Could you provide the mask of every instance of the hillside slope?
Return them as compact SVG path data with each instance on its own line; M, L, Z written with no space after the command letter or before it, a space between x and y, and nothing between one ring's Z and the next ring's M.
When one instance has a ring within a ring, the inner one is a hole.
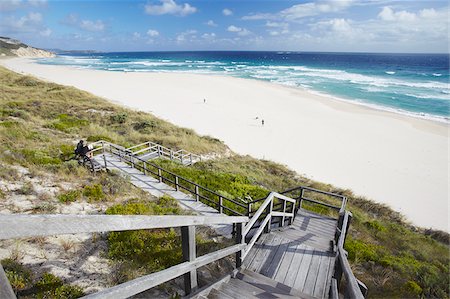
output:
M0 37L0 56L7 56L30 57L34 58L45 57L54 57L55 55L54 53L44 50L32 47L25 44L17 40L6 37Z

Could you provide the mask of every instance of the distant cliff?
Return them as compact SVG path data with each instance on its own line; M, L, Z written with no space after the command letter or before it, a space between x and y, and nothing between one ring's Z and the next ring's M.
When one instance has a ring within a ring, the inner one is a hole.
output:
M25 44L17 40L6 37L0 37L0 56L7 56L30 57L54 57L55 55L54 53L44 50L32 47Z

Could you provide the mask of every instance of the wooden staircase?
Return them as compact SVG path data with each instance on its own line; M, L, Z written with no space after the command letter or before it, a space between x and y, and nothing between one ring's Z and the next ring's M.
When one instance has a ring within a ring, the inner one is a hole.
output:
M188 298L202 299L206 298L215 299L239 299L244 298L257 299L266 298L270 299L281 298L303 298L308 299L312 297L297 290L280 283L274 280L254 272L243 269L233 275L229 275L217 283L199 292L194 296Z

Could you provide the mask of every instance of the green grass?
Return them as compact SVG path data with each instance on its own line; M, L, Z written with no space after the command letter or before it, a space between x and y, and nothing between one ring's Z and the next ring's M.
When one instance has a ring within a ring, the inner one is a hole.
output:
M67 196L63 201L80 200L111 202L122 202L130 199L147 197L142 191L132 188L126 180L113 173L93 176L74 161L70 161L75 144L82 138L91 142L104 139L126 147L147 141L153 141L172 148L182 148L198 154L216 153L223 154L228 148L220 141L211 137L198 135L192 130L178 127L147 113L139 112L114 105L90 94L73 88L41 81L32 77L19 75L0 67L0 157L2 165L23 165L33 172L53 173L58 179L75 183L82 197ZM160 165L232 199L263 198L272 190L279 191L302 185L344 195L349 199L348 208L353 214L347 245L351 264L358 278L369 287L369 297L409 298L418 297L449 298L449 235L445 232L416 228L404 222L402 215L387 206L353 194L351 190L346 190L302 177L282 165L246 156L234 156L205 161L188 167L166 161L156 161ZM179 258L176 241L179 235L165 231L154 235L130 235L127 239L113 238L110 243L110 257L120 264L118 273L129 278L170 265ZM131 201L122 208L116 207L115 213L151 213L155 214L168 213L175 214L177 210L161 200L154 205L139 201ZM148 248L167 241L160 249L172 248L174 253L161 262L150 262ZM336 199L307 192L308 197L335 205L340 204ZM18 175L10 170L0 170L0 179L11 181ZM321 213L334 214L329 210L313 204L305 203L305 207ZM140 244L140 253L136 256L128 250L133 242ZM141 268L136 261L148 261ZM162 240L161 236L168 236L168 240Z
M84 294L80 287L67 284L62 281L62 279L50 273L44 273L36 279L30 269L20 263L10 259L3 259L1 263L5 271L7 277L14 291L19 295L18 297L45 299L49 298L56 299L72 299L82 297ZM21 296L22 292L27 295Z
M122 263L121 272L122 282L134 278L134 273L152 273L172 266L181 262L181 239L174 229L154 229L152 230L143 230L120 232L110 232L108 235L108 241L109 247L108 254L111 259ZM107 209L106 214L111 215L174 215L180 215L182 212L176 200L167 196L163 196L155 202L135 199L123 204L115 205Z

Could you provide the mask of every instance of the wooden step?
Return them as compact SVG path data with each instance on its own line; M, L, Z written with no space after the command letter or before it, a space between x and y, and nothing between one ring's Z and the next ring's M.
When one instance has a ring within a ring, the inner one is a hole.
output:
M304 299L314 298L314 297L307 295L296 289L290 287L267 277L258 273L250 271L244 269L239 272L236 277L237 278L247 283L258 287L276 296L280 296L283 298L306 298Z
M215 288L210 291L210 292L206 297L206 298L211 299L231 299L236 298L231 296Z

